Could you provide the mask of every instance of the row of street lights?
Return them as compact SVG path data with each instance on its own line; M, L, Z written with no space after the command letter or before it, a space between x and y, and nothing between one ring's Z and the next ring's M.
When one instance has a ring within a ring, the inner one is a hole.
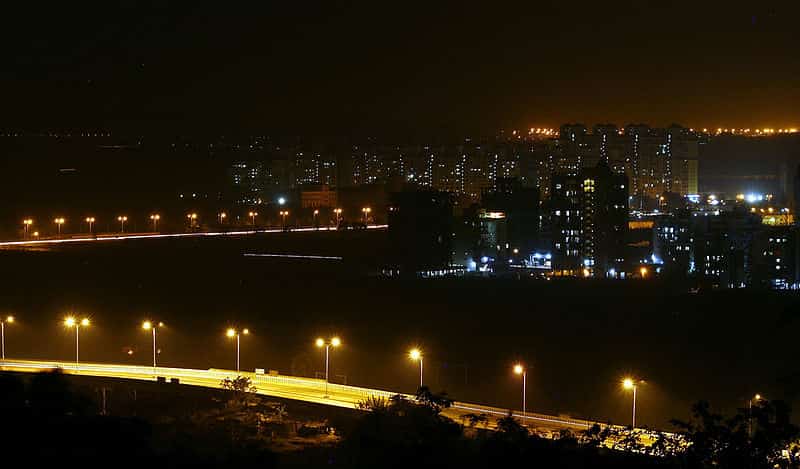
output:
M75 328L75 363L76 369L80 368L80 328L87 328L90 324L90 320L85 317L80 319L70 315L63 320L64 326L69 329ZM329 368L330 360L330 349L339 347L342 343L339 337L335 336L327 340L318 338L315 343L317 347L325 347L325 397L328 397ZM157 371L157 356L158 352L157 343L157 331L166 325L162 322L157 322L150 320L146 320L141 323L141 328L146 331L150 331L152 335L152 350L153 370L154 376ZM236 371L241 372L240 363L241 335L247 336L251 333L247 327L240 330L234 328L227 328L225 335L229 338L236 338ZM0 346L2 350L2 360L5 360L5 325L15 323L15 318L10 315L0 319Z
M329 397L328 388L331 350L342 346L342 340L335 336L328 339L318 338L315 342L316 347L325 349L325 398ZM79 368L79 357L80 329L90 326L90 320L86 317L79 319L73 316L69 316L64 319L64 327L75 329L75 359L76 369ZM631 424L632 428L636 428L637 393L639 385L646 381L627 377L621 380L622 388L632 392L632 415ZM151 331L152 337L153 371L155 376L157 369L157 330L165 327L164 323L146 320L141 325L142 330ZM523 364L517 362L512 369L514 374L521 376L522 380L522 403L523 421L527 420L527 370ZM241 335L247 336L251 333L247 327L240 330L234 328L227 328L226 333L227 338L236 338L236 370L240 373L240 359ZM424 358L422 350L413 347L408 353L409 359L419 363L419 388L424 386ZM2 359L5 360L5 325L15 323L15 318L11 315L0 319L0 342L2 349ZM757 393L749 402L749 408L752 413L753 401L760 401L763 397Z
M517 363L512 367L513 373L522 377L522 402L523 422L527 421L527 370L522 363ZM638 384L643 384L644 380L635 380L629 377L622 379L622 385L624 389L633 391L632 428L635 428L636 422L636 412L637 392ZM423 355L421 350L417 348L413 348L408 353L408 358L419 363L419 383L420 389L423 385ZM757 393L756 399L761 399Z
M35 222L32 218L27 218L22 221L24 238L28 238L31 228ZM62 217L56 217L53 221L57 228L57 232L59 236L61 235L62 227L66 222L66 218ZM187 213L187 217L190 227L195 227L199 216L196 212ZM158 224L161 218L160 214L154 213L149 216L153 226L153 231L158 231ZM127 215L119 215L116 220L120 223L120 231L125 233L125 224L128 220ZM93 233L93 227L96 221L94 216L85 217L89 233ZM371 207L362 207L362 212L364 223L368 223L369 217L372 211ZM336 224L339 225L343 211L341 208L336 208L332 210L336 217ZM287 210L280 210L279 213L282 219L282 225L286 228L286 219L290 212ZM251 220L252 227L256 225L256 218L259 214L255 211L249 211L248 216ZM217 219L220 224L224 223L228 216L226 212L218 212ZM319 214L319 209L313 209L313 215L314 225ZM36 231L32 233L34 237L38 237L40 232Z

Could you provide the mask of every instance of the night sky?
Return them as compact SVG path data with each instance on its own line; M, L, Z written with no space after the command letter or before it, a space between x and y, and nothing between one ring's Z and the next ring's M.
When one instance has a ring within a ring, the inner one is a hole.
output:
M157 0L105 2L20 2L5 6L0 21L0 91L2 128L33 130L90 128L147 132L238 131L307 135L495 132L505 127L557 126L565 122L645 122L655 125L781 127L800 123L800 102L800 2L778 1L744 2L625 1L607 2L380 2L290 1L182 3Z

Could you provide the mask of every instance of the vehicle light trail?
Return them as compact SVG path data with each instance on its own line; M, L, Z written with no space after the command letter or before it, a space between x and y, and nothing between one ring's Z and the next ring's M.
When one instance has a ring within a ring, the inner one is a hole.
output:
M279 254L257 253L246 253L242 256L249 257L260 257L279 258L302 259L325 260L343 260L343 257L339 256L332 256L310 255L286 254Z
M37 246L58 244L112 241L148 239L199 237L238 236L273 233L344 231L329 227L321 227L319 228L309 227L307 228L296 228L288 231L281 229L269 229L226 231L187 233L170 233L166 234L150 233L145 233L122 235L113 235L105 236L101 235L89 237L85 236L72 238L44 239L0 242L0 248L9 247ZM387 229L388 225L371 225L367 226L367 230L376 230Z

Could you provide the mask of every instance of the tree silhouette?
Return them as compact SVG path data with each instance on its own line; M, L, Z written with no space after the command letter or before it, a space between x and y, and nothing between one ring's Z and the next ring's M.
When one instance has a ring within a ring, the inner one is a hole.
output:
M253 402L257 388L253 386L250 378L241 376L237 376L236 378L226 378L221 381L220 386L225 390L230 391L230 397L228 403L230 407L238 408L245 407Z
M91 406L89 399L85 396L73 393L70 384L60 370L38 373L32 378L28 394L28 398L31 408L38 413L58 415L85 414Z
M417 402L428 408L433 412L438 415L443 409L448 408L452 405L452 401L444 391L438 394L432 393L428 387L422 386L417 390L416 395Z
M4 373L0 373L0 409L8 410L13 409L19 409L24 406L26 397L24 384L20 378L14 375Z
M680 433L686 439L688 446L682 456L688 467L697 468L709 467L746 468L750 469L771 468L781 459L782 454L799 435L797 427L790 422L790 406L780 401L767 401L761 400L750 409L739 409L736 415L727 419L720 414L712 412L709 404L703 400L692 407L692 420L687 422L674 420L672 424L682 429Z

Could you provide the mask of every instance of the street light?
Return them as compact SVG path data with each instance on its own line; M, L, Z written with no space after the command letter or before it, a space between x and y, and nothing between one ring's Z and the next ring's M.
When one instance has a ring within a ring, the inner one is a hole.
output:
M89 318L84 318L79 321L72 316L68 316L64 321L64 325L68 328L74 327L76 332L76 370L79 366L79 333L80 327L88 327L90 323Z
M339 227L342 210L341 208L337 208L333 210L336 215L336 224L337 228Z
M368 219L369 215L371 212L372 211L370 207L365 207L361 209L364 216L364 223L365 225L368 224Z
M225 212L222 212L218 214L219 223L222 224L224 223L222 222L226 219L227 215Z
M65 218L61 217L58 217L54 219L54 223L57 225L58 235L59 237L61 234L61 230L62 226L65 222Z
M648 271L649 270L645 267L641 267L640 270L640 274L642 279L646 278Z
M318 209L314 209L313 214L313 224L316 228L317 224L317 217L319 213L319 211Z
M422 388L423 386L423 356L422 351L417 348L413 348L415 349L410 350L408 355L411 360L419 362L419 374L420 372L419 381L420 382L419 387Z
M762 396L758 393L748 400L748 437L752 438L752 408L754 399L757 402L761 400Z
M147 320L142 323L142 330L152 330L153 360L153 370L154 374L156 373L157 363L156 356L157 358L156 335L156 330L164 326L164 322L158 322L157 324L149 320Z
M255 226L255 217L258 216L258 213L254 211L250 211L249 213L248 211L248 216L251 217L251 222L254 228Z
M24 238L27 238L30 227L33 223L33 219L28 218L23 220L24 234Z
M121 227L121 232L124 233L124 227L125 223L128 219L128 217L123 215L124 216L118 216L117 219L120 223Z
M325 398L329 397L328 393L329 373L329 361L330 349L331 347L336 348L341 345L341 340L337 337L333 337L327 342L322 338L318 338L315 343L318 348L325 347Z
M193 212L193 213L186 214L189 221L189 225L191 229L192 228L195 226L198 215L196 215L198 214Z
M5 327L5 324L9 324L14 323L14 317L10 315L5 318L0 318L0 342L2 350L2 360L5 361L5 335L4 331Z
M526 421L527 417L526 413L527 387L527 371L522 364L517 363L513 368L514 373L522 376L523 387L522 390L523 421L523 425Z
M286 218L289 214L289 211L287 210L282 210L278 213L281 215L282 219L283 229L286 229Z
M237 374L240 370L240 334L237 330L233 328L229 328L226 332L226 336L230 338L236 338L236 364ZM249 335L249 329L246 328L241 331L241 335Z
M158 222L160 219L160 215L158 214L151 214L150 217L151 222L152 220L153 226L153 230L154 232L157 231L157 226Z
M89 233L92 234L93 230L92 230L94 222L95 222L95 217L88 217L84 220L87 222L88 226Z
M638 385L644 382L640 380L636 380L632 378L628 377L623 379L622 384L623 388L627 390L632 390L633 394L632 417L632 429L635 429L636 421L636 411L637 391Z

